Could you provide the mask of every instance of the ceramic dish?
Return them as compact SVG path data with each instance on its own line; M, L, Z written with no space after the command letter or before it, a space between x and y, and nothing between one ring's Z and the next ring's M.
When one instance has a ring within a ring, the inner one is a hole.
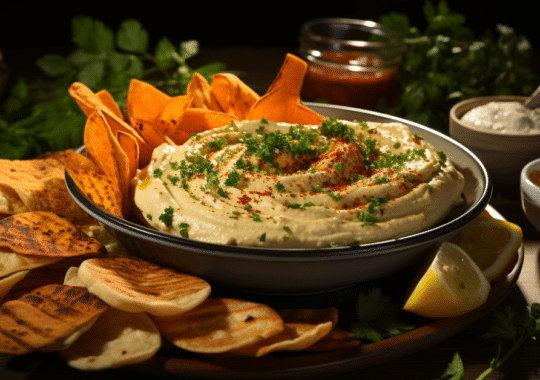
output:
M444 135L424 126L384 114L345 107L306 103L309 107L326 116L335 116L341 119L383 122L400 122L408 126L413 132L422 136L439 150L443 150L465 177L464 203L458 208L442 223L423 232L396 239L358 246L316 249L283 249L253 248L210 244L175 236L115 217L97 207L81 194L66 172L66 186L77 203L90 215L105 225L112 234L136 255L150 260L203 278L212 284L259 293L280 294L302 294L319 293L338 289L385 276L408 267L424 256L433 245L452 236L469 223L485 209L491 197L492 186L486 170L478 158L462 145Z
M520 184L522 207L527 218L535 227L540 232L540 186L532 182L529 174L533 171L540 171L540 158L538 158L525 165L521 173ZM540 152L538 154L540 157Z
M505 134L472 127L461 119L469 110L493 101L498 102L525 102L526 96L507 96L499 95L474 98L465 100L458 103L451 108L449 118L449 135L454 139L470 149L484 164L493 182L508 185L518 186L521 169L530 161L538 157L540 150L540 134L525 133Z

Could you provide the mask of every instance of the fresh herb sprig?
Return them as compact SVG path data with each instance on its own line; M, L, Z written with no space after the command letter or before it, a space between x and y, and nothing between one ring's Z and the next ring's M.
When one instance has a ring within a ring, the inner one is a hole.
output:
M423 12L428 25L423 31L411 24L409 17L405 14L394 12L381 16L379 22L399 32L405 38L406 50L399 75L402 86L402 90L394 106L390 108L380 104L380 110L391 113L445 132L447 131L449 110L456 103L465 99L480 96L501 94L520 95L530 95L538 82L538 74L534 72L530 64L534 51L526 37L518 35L513 28L498 24L495 31L487 30L483 35L475 36L464 15L452 11L446 1L439 1L437 5L428 0L424 3Z
M496 370L512 356L519 348L522 344L531 339L540 340L540 304L534 302L526 313L522 322L515 322L516 311L508 306L503 311L495 310L492 315L493 319L493 323L485 334L483 334L483 338L488 339L495 339L499 341L496 355L491 361L488 368L475 380L483 380L491 373ZM465 372L463 363L459 353L455 353L451 361L442 376L440 380L464 380ZM502 350L510 343L506 351Z
M415 326L402 322L399 318L399 305L395 304L390 296L383 296L380 288L373 288L369 290L359 292L356 304L356 321L352 323L351 330L356 338L360 339L365 342L375 342L395 336L414 329Z
M0 114L0 158L17 159L28 159L49 151L54 151L77 147L83 143L83 133L86 117L67 91L70 85L75 81L80 81L94 91L105 89L110 92L121 107L125 100L130 80L134 78L145 80L171 95L183 94L194 72L198 72L208 79L215 73L224 70L224 65L217 61L193 70L186 62L199 53L199 44L196 40L184 41L177 46L164 36L157 43L154 50L150 52L149 34L139 21L132 19L123 21L115 32L102 22L86 16L82 16L71 19L72 42L75 48L66 56L59 54L47 54L38 59L36 65L44 75L31 84L28 79L18 78L5 99Z

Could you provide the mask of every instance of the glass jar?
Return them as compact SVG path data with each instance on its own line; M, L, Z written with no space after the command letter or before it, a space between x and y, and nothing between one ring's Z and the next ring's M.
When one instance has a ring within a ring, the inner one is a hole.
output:
M302 27L299 42L300 56L309 63L302 87L301 98L306 101L317 101L372 110L376 109L377 101L385 98L389 105L392 105L399 88L398 71L405 49L405 45L400 35L394 31L378 23L370 21L340 18L325 18L307 22Z

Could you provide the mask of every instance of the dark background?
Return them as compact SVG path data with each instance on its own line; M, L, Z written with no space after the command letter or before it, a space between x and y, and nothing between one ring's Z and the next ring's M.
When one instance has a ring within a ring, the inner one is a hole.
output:
M77 15L87 15L102 21L116 31L121 21L131 18L139 20L148 31L152 43L165 36L175 43L190 39L197 39L203 47L265 46L272 47L289 47L295 50L301 25L308 20L325 17L341 17L376 20L382 15L393 11L407 14L413 24L421 29L426 25L422 9L425 0L324 1L317 7L314 2L288 0L238 2L189 1L165 2L146 0L142 2L123 3L111 1L107 3L94 1L80 2L41 2L37 5L22 1L5 3L0 11L0 49L3 53L5 61L20 69L33 66L35 59L44 53L62 52L71 47L70 19ZM498 23L505 24L528 37L535 48L539 43L537 12L527 7L525 1L460 1L448 1L451 10L467 16L467 25L479 34L488 29L493 30Z

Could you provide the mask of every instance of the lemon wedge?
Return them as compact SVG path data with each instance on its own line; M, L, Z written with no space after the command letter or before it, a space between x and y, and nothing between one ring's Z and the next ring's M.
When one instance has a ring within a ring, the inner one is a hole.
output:
M518 250L523 241L523 234L521 228L515 224L501 219L497 219L490 217L479 217L463 229L453 238L450 241L464 249L478 265L486 277L490 281L496 281L517 258Z
M458 245L448 242L443 242L436 248L417 275L410 288L404 304L403 309L422 316L435 319L461 315L477 308L484 304L489 294L491 288L490 283L473 259Z

